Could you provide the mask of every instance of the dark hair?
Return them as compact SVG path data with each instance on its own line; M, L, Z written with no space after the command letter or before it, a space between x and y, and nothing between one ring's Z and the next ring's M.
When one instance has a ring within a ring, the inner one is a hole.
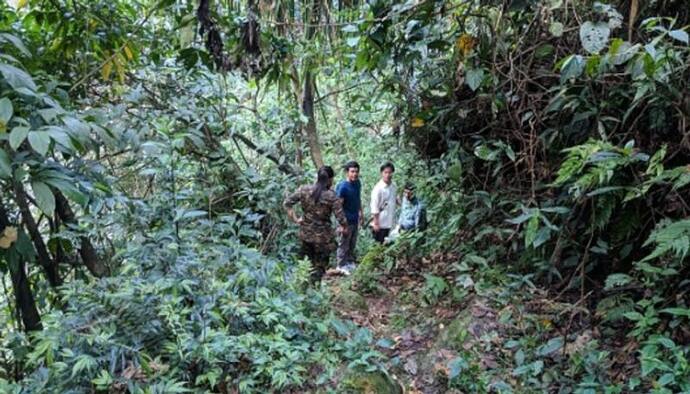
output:
M333 169L329 166L322 166L318 171L317 176L317 180L314 186L311 196L313 198L314 202L318 202L321 196L323 191L327 190L329 186L329 181L335 176Z
M413 183L408 181L408 182L405 183L403 191L404 190L414 191L415 189L415 187Z
M380 172L382 172L387 168L388 168L393 172L395 172L395 168L392 162L388 161L384 163L383 163L380 168Z
M356 161L352 160L350 161L348 161L343 167L343 168L345 171L349 171L350 168L357 168L359 171L360 167L359 165Z

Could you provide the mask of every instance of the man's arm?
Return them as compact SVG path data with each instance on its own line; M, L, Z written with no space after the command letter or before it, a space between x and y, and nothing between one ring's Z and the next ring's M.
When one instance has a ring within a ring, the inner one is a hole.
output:
M283 205L287 211L287 215L289 219L295 223L300 224L303 219L296 216L294 209L294 205L300 201L301 188L291 194L284 200Z
M340 231L344 234L348 232L347 219L344 212L343 205L343 200L336 196L332 202L332 206L333 212L336 217L336 219L340 225Z
M373 219L373 227L374 231L379 231L380 227L379 218L380 212L379 208L380 204L380 194L378 188L375 186L371 196L371 205L370 207Z

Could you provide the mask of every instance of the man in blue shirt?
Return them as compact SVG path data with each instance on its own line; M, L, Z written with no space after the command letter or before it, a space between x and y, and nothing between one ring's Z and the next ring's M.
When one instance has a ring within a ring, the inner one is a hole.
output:
M343 200L343 207L348 224L348 233L342 234L337 253L338 270L348 276L354 269L356 259L355 252L358 229L363 219L361 200L361 184L359 180L359 164L355 161L348 161L344 167L346 179L339 182L336 188L336 196Z

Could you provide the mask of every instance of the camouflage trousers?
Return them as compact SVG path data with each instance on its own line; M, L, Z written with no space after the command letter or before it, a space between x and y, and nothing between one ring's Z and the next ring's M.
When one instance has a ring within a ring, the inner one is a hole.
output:
M332 247L326 244L303 241L301 242L300 257L302 258L307 257L311 263L312 266L312 270L310 279L311 283L319 283L328 268Z

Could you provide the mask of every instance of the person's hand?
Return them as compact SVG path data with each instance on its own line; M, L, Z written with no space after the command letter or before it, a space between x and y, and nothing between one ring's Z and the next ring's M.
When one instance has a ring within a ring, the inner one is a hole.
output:
M303 223L304 219L301 217L297 218L296 217L295 223L298 223L296 224L301 225Z
M339 232L343 235L347 235L348 231L349 231L347 226L345 226L341 225L339 228Z
M378 222L375 221L372 226L374 231L377 232L380 230L380 226Z

